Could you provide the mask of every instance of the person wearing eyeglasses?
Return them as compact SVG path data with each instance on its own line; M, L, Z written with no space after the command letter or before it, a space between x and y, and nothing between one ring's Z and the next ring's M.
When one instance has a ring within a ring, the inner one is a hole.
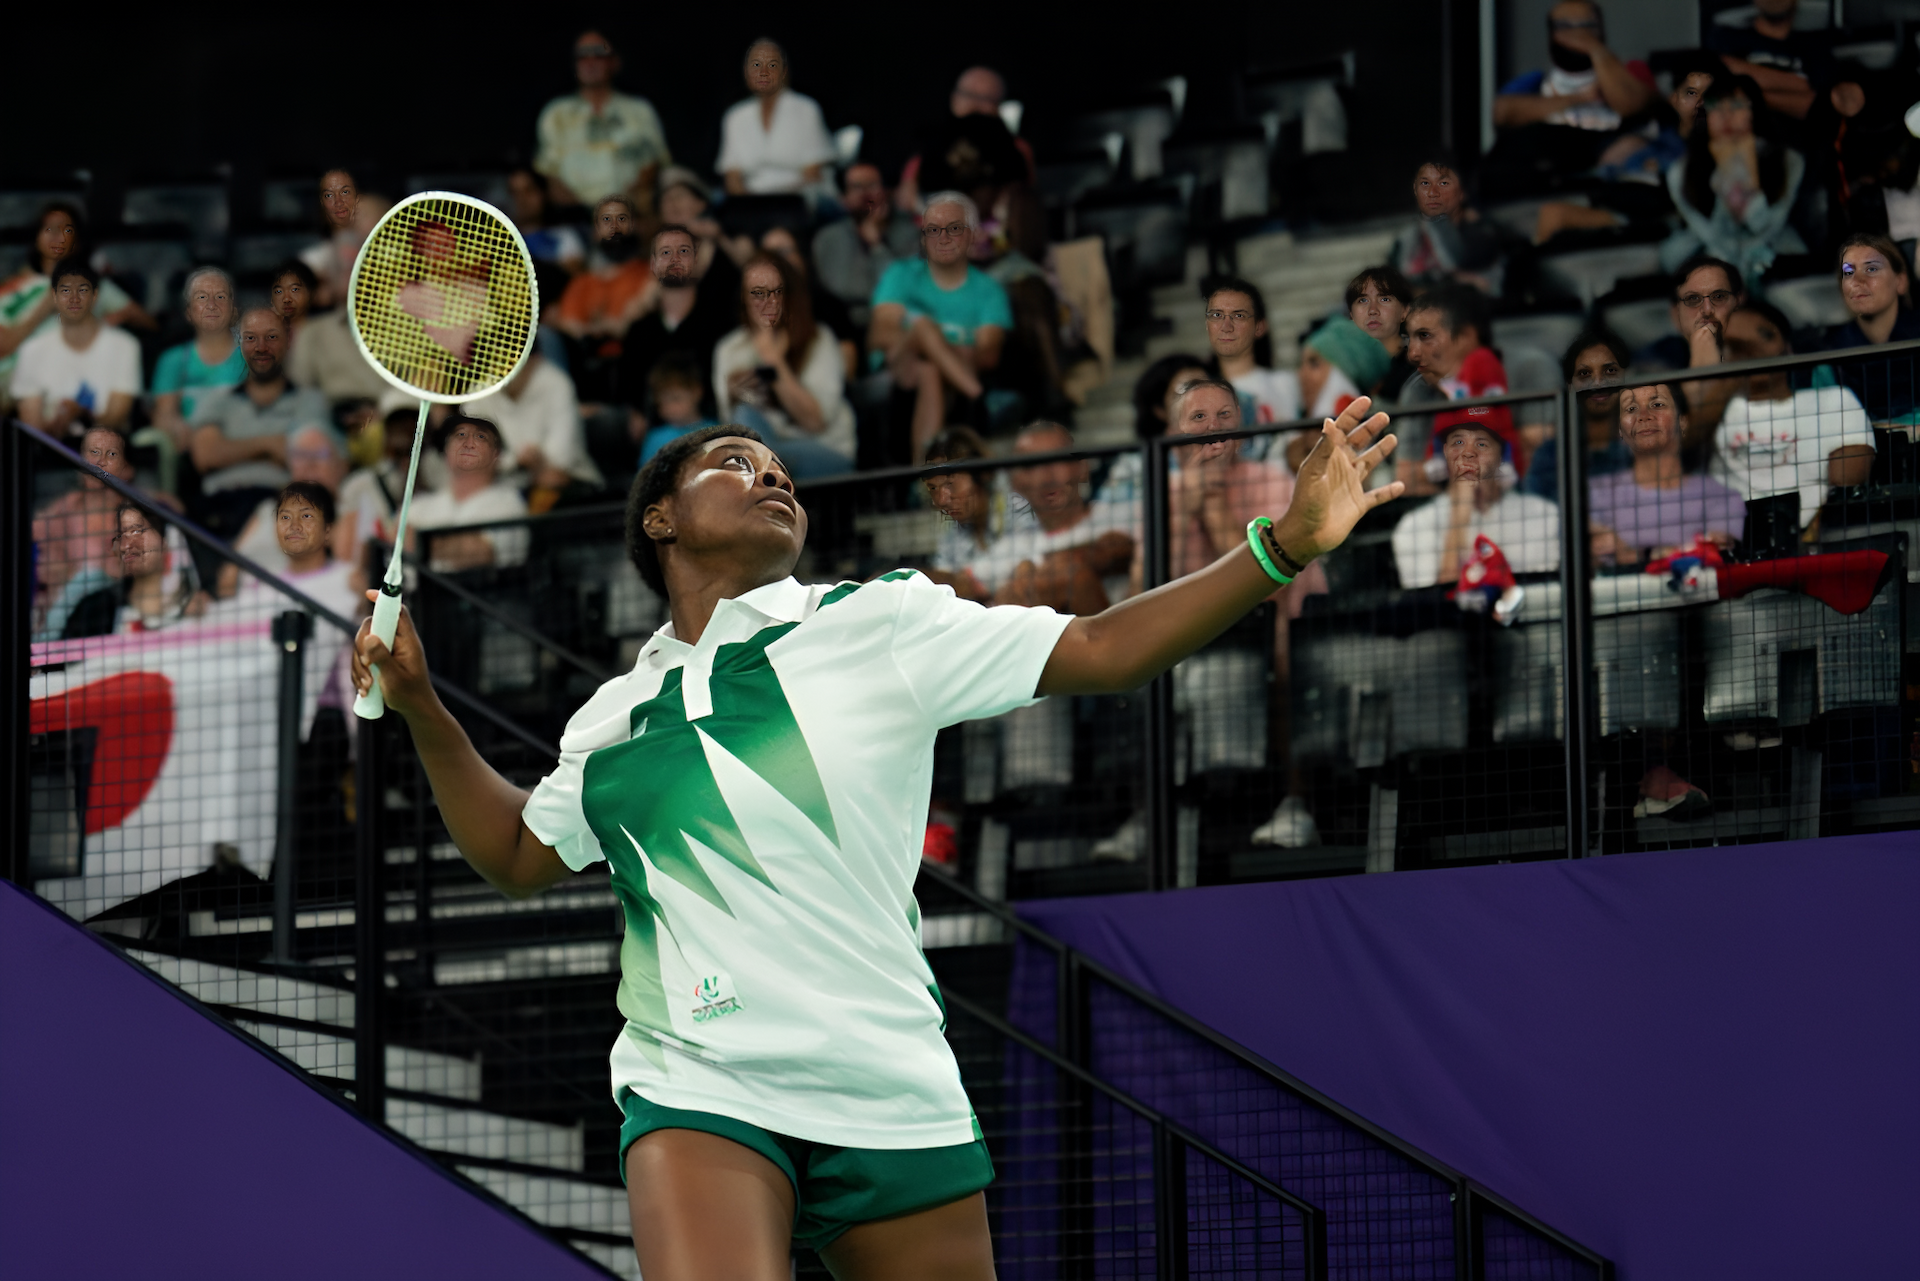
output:
M551 203L558 205L589 205L613 195L627 196L643 212L651 212L655 177L661 167L671 163L671 156L657 112L647 99L617 92L613 86L621 65L618 53L603 35L590 29L579 36L572 48L578 92L551 100L542 111L537 124L538 149L533 168L548 178Z
M911 435L913 461L922 460L927 442L952 418L964 420L971 413L949 413L949 394L971 403L985 394L980 374L997 367L1013 317L1006 290L968 260L980 214L971 198L955 190L930 195L921 215L922 257L892 264L875 287L867 357L875 369L887 368L899 389L915 393Z
M815 321L805 280L791 264L776 254L762 252L750 261L742 274L740 298L741 325L717 343L713 357L713 386L721 420L752 429L775 443L791 475L798 479L852 471L855 448L854 412L845 395L844 371L836 335Z
M117 530L112 545L124 583L124 594L114 631L125 632L156 631L205 614L210 604L210 595L200 588L193 558L187 554L183 539L159 509L124 501L116 510Z
M1724 332L1728 317L1748 299L1744 279L1739 269L1724 260L1700 254L1674 272L1669 314L1674 331L1637 350L1631 363L1636 371L1658 372L1708 367L1724 362ZM1718 423L1726 401L1736 388L1730 379L1696 379L1686 384L1684 391L1691 405L1686 447L1696 451Z

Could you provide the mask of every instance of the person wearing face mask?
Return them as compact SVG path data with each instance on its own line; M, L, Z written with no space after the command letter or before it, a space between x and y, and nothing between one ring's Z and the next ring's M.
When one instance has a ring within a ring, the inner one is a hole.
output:
M1625 122L1645 111L1657 96L1651 71L1640 60L1622 60L1606 46L1603 14L1595 0L1561 0L1547 11L1549 67L1523 74L1502 87L1493 102L1493 124L1502 133L1490 158L1487 183L1501 198L1591 169Z
M1858 233L1843 241L1837 258L1841 296L1852 318L1827 332L1825 345L1829 351L1920 340L1920 323L1911 306L1910 271L1905 255L1886 236ZM1840 382L1852 390L1876 425L1910 425L1920 420L1920 389L1916 387L1910 358L1846 364L1836 369Z

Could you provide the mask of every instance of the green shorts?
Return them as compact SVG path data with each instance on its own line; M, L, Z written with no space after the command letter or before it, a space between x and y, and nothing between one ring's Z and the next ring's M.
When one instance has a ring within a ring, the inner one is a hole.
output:
M663 1129L688 1129L717 1135L745 1146L777 1165L795 1189L796 1205L793 1236L797 1244L819 1251L855 1225L926 1209L964 1198L987 1187L996 1176L984 1142L978 1138L969 1143L931 1148L891 1150L839 1147L774 1133L723 1115L661 1107L629 1091L624 1097L619 1149L620 1173L624 1184L626 1150L644 1134Z

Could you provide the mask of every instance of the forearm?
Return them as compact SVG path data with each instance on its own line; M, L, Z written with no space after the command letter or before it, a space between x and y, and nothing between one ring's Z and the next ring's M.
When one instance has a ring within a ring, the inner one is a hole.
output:
M426 773L448 833L465 858L494 886L512 897L524 897L559 879L548 867L543 877L540 861L529 857L529 844L544 849L525 826L522 815L530 794L509 782L481 757L462 727L436 698L431 706L405 715L415 749Z
M95 421L99 426L122 428L130 421L133 407L133 397L125 393L112 393L105 408L95 415Z
M1556 96L1543 96L1514 94L1495 97L1493 108L1494 125L1499 128L1514 128L1544 121L1557 112L1565 109L1572 100Z
M1453 515L1443 541L1437 581L1442 584L1452 583L1457 580L1465 547L1468 518L1466 514L1456 510Z
M799 380L784 361L776 365L777 375L774 387L775 395L786 414L801 428L812 433L818 433L825 425L824 415L819 401Z
M962 388L975 381L971 362L961 351L950 344L931 326L917 328L912 332L919 337L916 347L920 354L933 364L947 383Z
M1875 454L1871 447L1859 445L1841 447L1829 455L1829 484L1834 487L1847 488L1866 484L1870 476Z
M240 463L257 459L273 460L274 454L270 443L277 437L260 437L238 440L230 440L216 427L201 427L194 435L190 452L195 465L203 474Z
M1603 47L1594 53L1593 58L1596 80L1603 98L1609 107L1624 117L1631 116L1644 109L1652 95L1648 87L1636 79L1621 60Z
M1232 550L1201 571L1126 600L1095 615L1075 619L1057 643L1035 691L1041 695L1119 693L1138 688L1212 640L1274 592L1276 585L1244 544Z

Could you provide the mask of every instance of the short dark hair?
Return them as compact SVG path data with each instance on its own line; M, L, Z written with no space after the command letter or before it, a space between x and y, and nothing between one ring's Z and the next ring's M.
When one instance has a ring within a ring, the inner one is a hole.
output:
M675 351L660 356L648 373L648 387L651 394L656 397L665 389L677 388L703 394L706 385L697 363L689 356Z
M1760 296L1751 296L1735 307L1732 312L1747 312L1757 315L1775 327L1780 333L1789 354L1793 352L1793 326L1785 314L1775 305Z
M1163 434L1167 424L1159 413L1174 376L1184 369L1206 369L1209 361L1186 353L1176 353L1156 359L1137 379L1133 390L1134 424L1136 436L1141 439L1155 438Z
M1370 282L1383 292L1390 294L1406 303L1410 303L1414 296L1414 288L1405 275L1391 263L1364 268L1349 281L1344 294L1344 304L1349 312Z
M697 246L700 239L686 226L676 223L667 223L656 228L649 242L650 252L657 247L658 241L664 234L675 233L683 235Z
M337 510L334 496L325 486L313 481L293 481L281 489L276 497L274 510L276 514L290 500L297 499L307 503L320 513L324 523L330 526L336 522Z
M1690 403L1685 392L1684 385L1678 375L1681 371L1648 374L1638 378L1631 377L1618 388L1622 392L1666 385L1680 415L1685 416L1690 414Z
M1736 295L1744 297L1747 292L1744 280L1738 268L1724 260L1703 253L1694 255L1681 264L1672 278L1670 296L1672 301L1678 301L1687 279L1696 270L1709 267L1721 270L1724 274L1730 290Z
M1624 371L1631 365L1632 352L1626 341L1602 323L1591 323L1581 330L1566 349L1561 362L1563 382L1571 384L1578 356L1594 346L1606 346Z
M1409 314L1424 310L1438 311L1445 319L1445 325L1449 332L1455 334L1469 325L1474 328L1482 345L1491 345L1491 322L1489 302L1485 295L1474 287L1456 282L1446 281L1429 286L1416 297L1409 308Z
M764 444L764 439L756 431L735 425L718 425L694 430L667 442L636 475L628 496L625 517L625 533L629 558L647 585L663 598L668 593L656 542L644 531L643 522L646 509L676 492L684 465L704 445L717 438L736 437Z
M504 452L504 442L499 428L492 421L464 414L455 413L446 418L434 432L432 439L433 449L443 453L452 435L460 426L469 425L482 430L491 440L497 452Z
M83 279L97 292L100 284L100 273L96 270L79 254L75 253L59 261L54 267L51 279L52 285L57 289L59 282L64 278L77 276Z
M926 463L955 462L992 457L990 451L978 432L966 425L952 425L943 429L928 442L925 452Z
M80 435L83 442L86 435L98 432L106 432L114 435L119 439L122 457L126 457L130 448L130 437L127 429L119 426L102 424L98 422L89 422Z
M272 271L271 282L276 284L283 276L294 275L308 291L310 295L318 289L318 282L316 274L308 264L296 257L290 257L277 264Z

